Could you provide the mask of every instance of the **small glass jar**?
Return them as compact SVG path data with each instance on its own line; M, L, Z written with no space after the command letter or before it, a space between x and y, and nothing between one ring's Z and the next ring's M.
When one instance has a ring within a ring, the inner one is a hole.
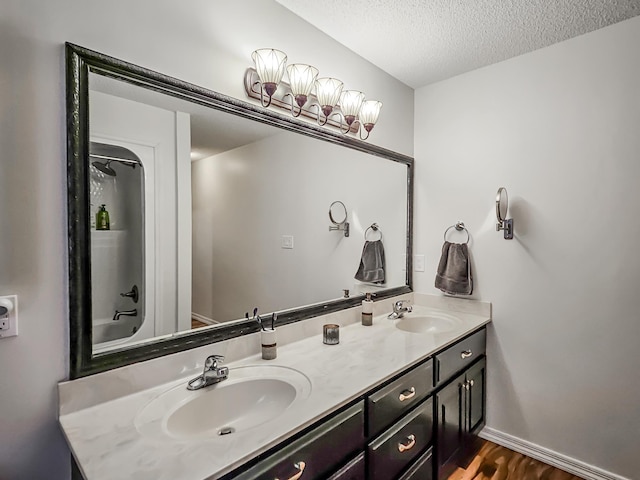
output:
M339 325L335 324L324 324L323 327L323 343L329 345L335 345L339 343Z

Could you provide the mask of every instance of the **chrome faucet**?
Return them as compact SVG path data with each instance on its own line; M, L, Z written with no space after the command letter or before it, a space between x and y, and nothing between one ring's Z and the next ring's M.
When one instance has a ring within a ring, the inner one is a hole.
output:
M189 381L187 387L188 390L197 390L222 381L228 379L229 371L228 367L219 367L218 364L224 362L224 356L220 355L212 355L207 357L205 361L203 373L197 377Z
M411 312L412 310L411 302L408 300L400 300L393 303L393 312L388 315L388 319L398 319L403 317L405 313Z
M123 311L116 310L112 320L119 320L121 316L137 316L138 313L136 308L131 310Z

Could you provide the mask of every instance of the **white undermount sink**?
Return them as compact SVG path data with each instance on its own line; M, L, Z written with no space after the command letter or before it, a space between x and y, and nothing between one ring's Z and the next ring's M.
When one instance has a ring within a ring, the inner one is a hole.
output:
M208 438L233 438L235 433L240 433L259 426L276 419L293 405L307 398L311 391L311 381L303 374L289 367L256 365L231 368L228 379L216 384L194 391L186 390L187 383L176 386L159 395L142 408L135 420L136 427L141 433L154 436L162 435L184 440Z
M460 320L453 316L438 312L430 313L408 313L402 318L396 321L395 327L404 331L413 333L428 334L444 333L455 329L460 324Z

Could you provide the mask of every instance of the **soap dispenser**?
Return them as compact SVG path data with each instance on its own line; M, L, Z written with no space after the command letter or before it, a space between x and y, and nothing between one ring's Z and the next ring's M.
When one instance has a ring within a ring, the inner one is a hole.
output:
M373 326L373 306L372 293L368 292L365 294L365 298L362 302L362 325L367 326Z
M110 230L110 225L109 214L106 209L106 205L102 204L99 209L96 215L96 230Z

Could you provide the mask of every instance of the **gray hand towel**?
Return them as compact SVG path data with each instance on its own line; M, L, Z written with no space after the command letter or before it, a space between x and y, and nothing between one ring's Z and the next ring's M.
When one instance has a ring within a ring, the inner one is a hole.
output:
M435 282L435 287L448 294L461 295L471 295L473 287L472 281L471 266L467 244L452 243L445 241L442 250L442 255L437 270Z
M385 279L385 263L384 248L381 240L374 241L365 241L359 267L355 275L355 279L363 282L376 283L384 283Z

